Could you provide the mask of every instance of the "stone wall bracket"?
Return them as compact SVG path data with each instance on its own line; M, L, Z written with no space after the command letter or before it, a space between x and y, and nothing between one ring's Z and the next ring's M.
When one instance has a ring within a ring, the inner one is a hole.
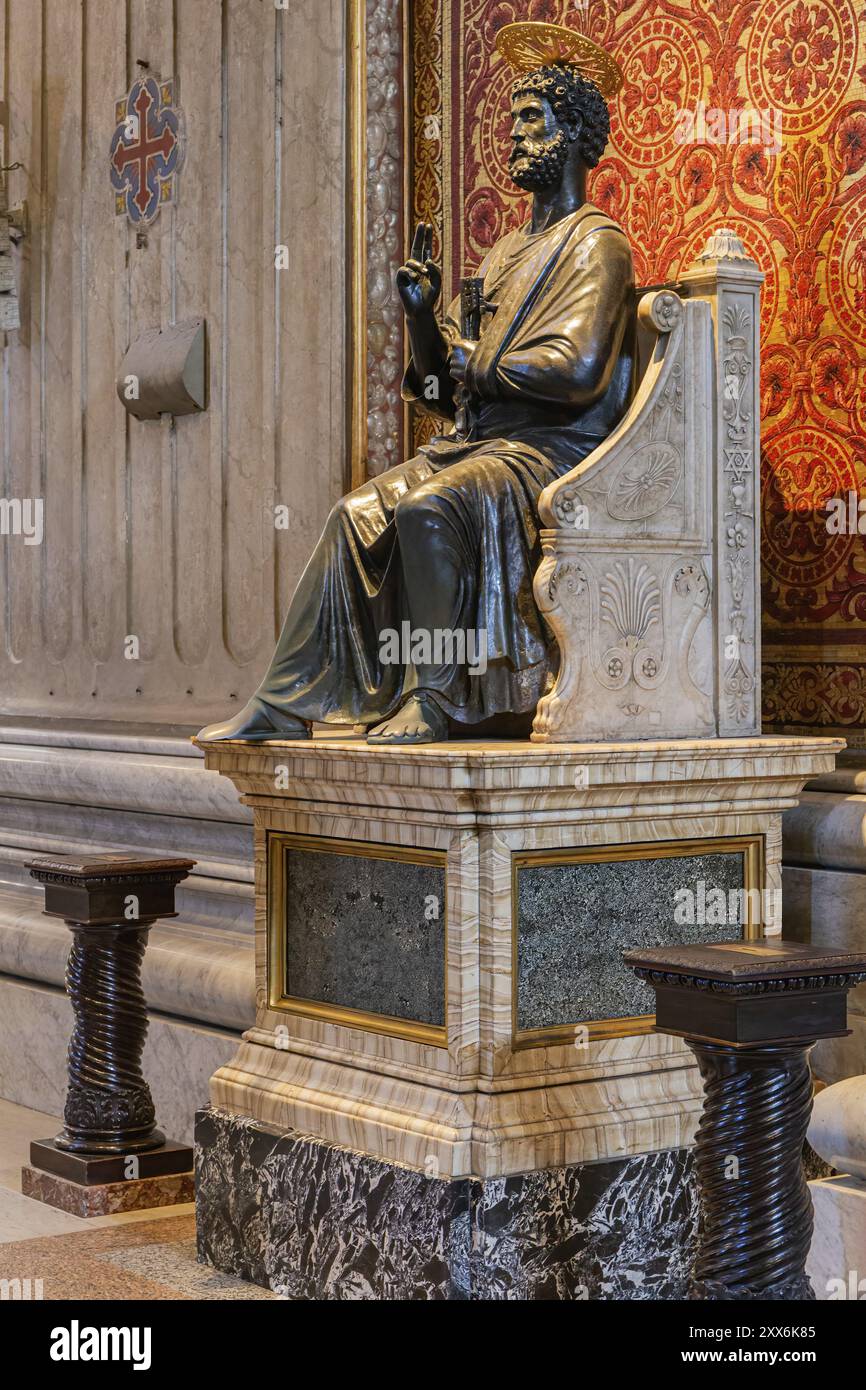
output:
M132 341L119 367L116 383L117 394L127 412L139 420L155 420L164 414L179 416L205 411L207 403L207 347L206 324L204 318L195 318L168 327L145 330Z

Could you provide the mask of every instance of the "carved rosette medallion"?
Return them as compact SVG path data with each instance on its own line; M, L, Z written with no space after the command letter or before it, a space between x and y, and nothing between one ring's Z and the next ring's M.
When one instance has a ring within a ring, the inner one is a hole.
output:
M619 520L631 521L648 519L660 511L672 498L680 481L682 470L682 458L676 447L670 443L661 441L642 445L629 456L611 483L607 499L607 508L611 516Z

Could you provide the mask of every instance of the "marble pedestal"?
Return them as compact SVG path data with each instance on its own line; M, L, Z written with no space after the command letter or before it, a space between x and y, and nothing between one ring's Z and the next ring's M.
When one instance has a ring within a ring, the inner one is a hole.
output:
M815 1230L809 1257L808 1270L818 1298L836 1300L866 1300L866 1074L848 1078L824 1089L817 1095L808 1137L813 1149L838 1175L813 1181L810 1185L815 1214Z
M807 1264L807 1271L817 1299L823 1301L866 1300L866 1180L846 1175L811 1181L809 1186L814 1212L814 1234Z
M780 885L780 820L807 778L830 767L840 744L832 739L754 738L624 744L455 743L411 749L372 749L360 740L205 745L207 766L229 776L255 814L258 1015L232 1060L211 1078L212 1109L199 1118L197 1141L199 1237L205 1259L272 1285L286 1279L305 1296L384 1297L390 1274L356 1294L326 1287L316 1270L331 1229L373 1232L383 1193L396 1185L425 1211L431 1251L447 1243L443 1213L461 1202L470 1233L483 1229L490 1208L504 1241L560 1202L557 1232L575 1239L573 1276L544 1275L536 1292L509 1294L488 1260L461 1275L457 1255L430 1295L419 1273L415 1297L574 1297L573 1286L594 1286L597 1296L627 1296L577 1258L591 1238L568 1214L585 1194L622 1186L607 1227L613 1251L652 1208L669 1227L671 1172L683 1175L703 1096L697 1069L682 1041L653 1033L652 1002L620 962L625 947L729 939L779 928L761 912ZM673 1288L689 1219L665 1238L647 1262L628 1260L633 1290L654 1270L660 1287ZM530 1288L531 1239L515 1239L509 1287ZM713 893L743 912L720 921L706 908ZM358 1183L376 1188L376 1202L348 1197ZM408 1220L392 1206L386 1226ZM261 1251L290 1250L269 1264Z
M23 1195L48 1204L80 1218L96 1217L190 1203L194 1198L194 1177L192 1171L88 1184L71 1180L30 1163L21 1168L21 1185Z
M836 769L810 780L797 806L785 814L783 825L783 873L786 915L785 934L795 939L842 950L863 949L866 944L866 749L850 747L840 755ZM813 1053L812 1064L815 1074L829 1085L866 1071L866 983L852 992L849 998L849 1036L820 1042Z

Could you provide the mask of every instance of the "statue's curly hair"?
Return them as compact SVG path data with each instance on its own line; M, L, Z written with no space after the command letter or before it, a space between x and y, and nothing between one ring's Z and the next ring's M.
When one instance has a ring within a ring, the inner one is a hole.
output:
M563 63L555 63L538 69L517 79L512 88L512 98L521 93L530 92L547 99L556 118L561 123L573 121L577 115L581 118L581 129L577 138L581 157L590 169L597 165L607 144L610 131L610 118L607 103L596 85L582 76L575 66Z

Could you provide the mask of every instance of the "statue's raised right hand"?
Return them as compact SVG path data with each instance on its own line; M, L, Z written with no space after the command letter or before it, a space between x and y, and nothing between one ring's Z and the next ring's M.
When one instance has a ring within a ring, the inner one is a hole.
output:
M416 228L409 258L396 274L396 283L406 317L413 320L426 313L432 313L441 291L442 281L441 271L432 260L433 225L418 222Z

